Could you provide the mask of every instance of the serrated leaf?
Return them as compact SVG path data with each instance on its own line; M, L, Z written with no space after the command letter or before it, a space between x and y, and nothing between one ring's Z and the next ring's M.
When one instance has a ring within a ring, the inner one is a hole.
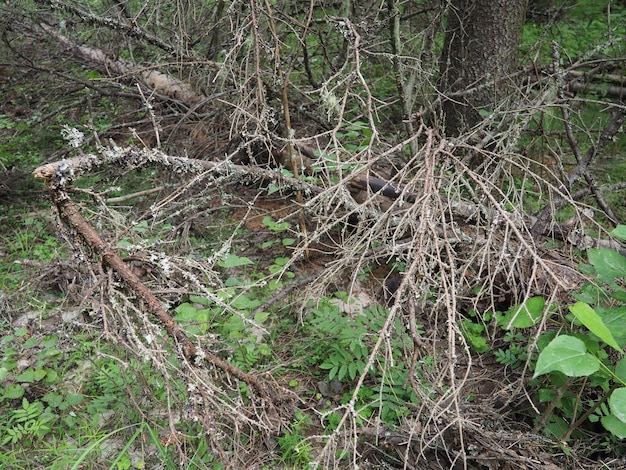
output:
M28 329L25 327L20 327L15 330L15 335L19 337L24 336L28 333Z
M23 396L25 392L24 388L22 387L18 384L10 384L5 390L4 394L4 398L11 399L15 399L19 398Z
M618 418L621 422L626 423L626 388L622 387L615 390L613 392L609 398L609 403L610 409L612 414Z
M39 339L35 337L31 337L25 341L22 347L25 349L29 349L39 345Z
M577 303L569 307L570 312L589 330L603 341L615 349L619 352L622 352L619 345L611 332L604 323L601 317L587 304L583 302L577 302Z
M81 394L69 394L66 399L67 404L71 406L77 405L81 403L84 399L84 396Z
M588 353L584 342L577 338L566 335L562 335L553 339L541 352L537 360L535 371L533 378L554 371L559 371L570 377L579 377L588 376L599 370L600 365L597 359L592 355Z

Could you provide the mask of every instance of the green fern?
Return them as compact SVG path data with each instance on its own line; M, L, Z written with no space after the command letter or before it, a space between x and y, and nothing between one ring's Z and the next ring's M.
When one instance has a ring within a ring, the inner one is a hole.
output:
M45 414L43 404L38 401L31 403L25 398L22 401L22 407L11 411L11 415L8 421L8 425L1 430L5 435L2 441L2 445L19 442L26 438L36 437L40 437L50 430L48 424L53 418Z

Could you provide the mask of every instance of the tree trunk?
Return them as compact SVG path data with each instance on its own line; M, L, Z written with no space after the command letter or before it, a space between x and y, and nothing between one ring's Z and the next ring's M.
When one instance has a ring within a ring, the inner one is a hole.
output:
M528 0L451 0L441 61L441 76L440 87L444 94L443 107L446 135L458 135L479 123L481 119L479 109L491 111L503 101L514 89L514 82L510 77L517 65L518 53Z

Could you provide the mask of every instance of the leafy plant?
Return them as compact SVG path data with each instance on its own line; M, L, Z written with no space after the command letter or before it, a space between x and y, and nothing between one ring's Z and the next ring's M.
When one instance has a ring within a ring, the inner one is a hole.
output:
M370 332L366 324L358 319L353 320L346 316L341 314L337 305L330 302L322 302L319 307L313 310L314 316L311 321L319 333L333 339L326 345L326 351L319 367L328 371L327 378L331 380L336 379L342 381L346 377L353 381L359 375L363 373L369 352L365 339Z
M277 222L273 220L271 216L265 216L262 221L265 226L271 231L278 234L286 232L290 229L291 225L290 223L285 221L281 222ZM296 241L296 239L291 237L282 237L280 240L283 246L289 246L293 245ZM279 240L274 239L264 242L261 247L265 249L273 245Z
M472 347L477 353L483 353L489 350L486 327L482 322L478 323L469 318L464 318L459 323L460 328L464 338ZM476 312L470 312L470 316L476 316Z
M498 363L512 367L514 369L519 367L527 361L528 357L528 351L527 338L522 332L508 331L504 336L503 341L509 344L508 348L500 348L494 352L494 354Z
M341 312L337 299L325 298L312 311L312 316L309 321L312 328L309 334L318 340L310 347L309 361L325 372L325 380L336 380L346 383L354 380L364 373L372 346L384 324L389 312L380 306L367 307L361 314L351 316ZM400 319L394 323L395 333L390 338L394 367L388 369L385 362L375 362L358 394L358 405L361 410L359 414L365 419L378 410L381 420L394 425L408 413L408 403L417 403L417 396L409 385L408 376L409 372L401 356L403 351L409 346L404 343L404 328ZM344 293L339 292L334 295L346 302L350 301ZM343 402L351 399L348 392L344 397Z
M574 408L565 416L575 425L569 427L562 437L567 438L576 427L594 414L608 431L618 438L626 438L626 359L615 360L609 350L613 349L622 357L626 339L626 292L623 285L626 278L626 258L614 250L604 249L589 249L588 254L589 266L582 266L583 271L594 275L596 283L585 286L577 296L579 301L569 308L574 325L585 327L552 338L542 349L537 360L533 379L545 374L556 387L556 394L549 399L563 397L571 386L571 380L562 381L559 374L571 378L586 377L585 387L599 387L602 391L599 397L582 416L578 416L579 410ZM619 226L612 234L617 237L624 238L625 226ZM553 403L553 408L561 405L558 401ZM608 409L604 404L608 400Z
M30 437L42 437L51 429L49 424L54 418L48 413L44 413L44 408L42 403L38 401L31 403L25 398L22 401L22 407L12 410L7 425L2 427L4 437L0 443L2 445L9 443L15 444L24 440Z
M261 300L255 296L255 291L239 292L236 286L231 286L219 293L218 297L231 306L236 312L225 313L223 306L216 304L213 300L200 296L190 296L188 301L176 307L174 320L182 325L189 334L200 336L207 334L217 335L218 342L221 346L224 353L231 357L234 363L239 367L247 368L258 362L262 358L272 355L268 345L260 339L259 332L255 325L262 325L269 317L269 313L264 311L258 312L252 316L252 311L262 304ZM244 320L248 317L255 322Z
M285 463L291 465L305 466L310 462L312 447L310 443L306 442L305 432L307 427L312 424L311 418L300 410L296 410L294 420L289 429L285 431L283 435L277 439L281 454L281 460Z

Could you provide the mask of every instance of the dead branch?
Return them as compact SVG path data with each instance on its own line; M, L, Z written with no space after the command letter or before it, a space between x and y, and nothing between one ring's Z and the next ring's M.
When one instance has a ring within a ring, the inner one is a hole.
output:
M210 172L215 176L245 184L257 183L263 181L272 182L285 191L300 192L308 198L318 196L326 192L324 188L293 177L286 176L282 172L256 166L236 165L229 161L215 162L168 155L158 150L132 147L123 148L115 147L111 149L102 149L100 155L88 154L47 164L36 169L33 173L37 178L44 179L49 187L66 187L78 177L104 165L120 163L130 168L138 168L148 164L155 164L170 169L176 174ZM529 217L523 220L513 213L466 201L448 198L439 194L440 203L447 207L451 215L458 219L457 223L464 225L470 224L480 219L488 221L497 219L504 215L508 220L517 221L518 225L538 226L539 218ZM344 179L344 183L351 192L362 192L371 196L379 194L391 200L401 199L412 204L420 197L420 193L411 189L383 179L356 173ZM560 224L545 224L542 230L533 233L537 235L551 236L573 244L582 250L596 246L610 247L624 253L624 248L618 243L612 240L591 239L583 234L578 234L576 238L568 237L575 225L568 220ZM356 201L352 201L346 209L351 210L358 205Z
M63 35L50 25L40 23L39 27L68 49L75 51L82 59L96 66L105 72L125 78L138 76L144 85L165 96L190 104L199 104L208 98L202 93L195 90L186 82L159 71L153 67L138 66L131 62L120 58L113 60L101 49L91 46L77 44L71 39Z
M92 171L98 167L115 163L120 163L129 168L137 168L150 164L160 165L171 170L176 174L195 173L210 171L217 176L226 177L244 184L265 180L272 181L286 190L302 191L307 195L316 195L322 192L322 188L285 175L278 171L253 166L235 165L229 161L215 162L168 155L160 151L147 148L140 149L135 147L115 147L108 149L102 148L99 154L87 154L54 162L41 166L34 170L33 175L37 178L43 179L47 185L63 188L67 186L77 178Z
M573 171L565 178L561 190L562 194L556 197L547 205L536 213L536 220L533 225L531 230L534 235L543 234L549 232L549 227L555 208L561 208L568 205L572 198L566 198L564 195L569 192L573 184L579 180L582 175L588 183L590 192L595 195L600 205L605 211L608 207L599 194L592 180L588 170L593 161L610 142L619 131L626 118L626 109L618 108L614 110L612 118L602 131L600 136L596 142L592 144L585 154L581 155L577 143L569 126L567 110L563 108L565 113L566 123L566 130L568 141L577 161L577 164ZM608 214L615 224L616 223L615 216L611 217L612 212L609 209Z
M187 336L181 327L175 323L169 313L164 310L160 301L123 261L115 251L91 226L82 216L64 189L77 175L103 161L94 155L89 155L39 167L34 172L35 177L43 180L48 188L60 219L74 232L80 235L82 241L91 249L92 253L121 277L135 294L144 301L149 312L156 317L172 339L180 356L193 366L206 362L213 365L243 381L255 389L264 400L270 398L269 385L233 366L210 352L197 347ZM129 157L127 163L143 156L144 162L150 155L145 152L119 152L111 151L109 157L116 153L118 157Z
M167 43L156 36L144 30L135 22L131 24L123 23L115 18L99 16L92 13L81 8L76 4L57 0L46 0L39 3L47 4L54 10L65 11L77 16L86 23L105 27L122 32L128 36L133 38L140 39L174 56L175 55L182 58L188 60L195 60L193 57L187 56L174 46Z

